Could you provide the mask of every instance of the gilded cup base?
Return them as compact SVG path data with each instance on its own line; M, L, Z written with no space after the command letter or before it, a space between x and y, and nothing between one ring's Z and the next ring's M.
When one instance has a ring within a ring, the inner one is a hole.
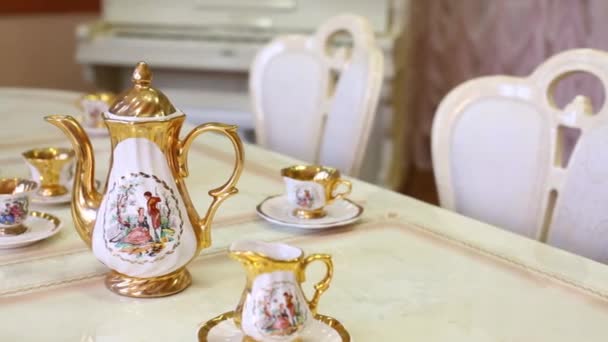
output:
M163 276L151 278L138 278L132 277L113 271L106 275L105 284L108 289L117 294L124 296L139 298L149 298L169 296L180 292L186 289L191 283L191 276L186 268L182 268L174 272Z
M17 225L19 226L12 227L0 228L0 237L3 236L14 236L22 234L26 232L27 231L27 227L23 225Z
M64 195L68 193L68 189L64 186L60 185L49 185L47 186L43 186L38 190L38 194L44 197L51 197Z
M293 210L293 215L299 218L306 219L316 219L325 217L327 213L326 212L323 208L318 209L314 210L308 210L297 208Z

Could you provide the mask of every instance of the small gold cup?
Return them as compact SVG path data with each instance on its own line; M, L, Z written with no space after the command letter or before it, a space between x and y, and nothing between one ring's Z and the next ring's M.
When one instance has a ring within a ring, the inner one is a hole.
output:
M340 178L340 173L337 169L323 166L313 165L296 165L280 170L286 186L286 191L288 202L294 207L293 214L297 217L307 219L323 218L326 214L325 207L338 199L343 198L351 193L352 187L351 182ZM345 187L344 191L338 192L340 186Z
M2 178L0 181L0 237L18 235L23 233L28 229L22 224L27 217L29 208L29 196L37 187L37 183L31 180L16 178Z
M29 150L22 153L22 155L29 167L31 175L31 179L35 181L39 184L38 194L45 197L60 196L68 193L67 185L72 178L74 158L75 154L74 150L66 148L60 148L48 147Z

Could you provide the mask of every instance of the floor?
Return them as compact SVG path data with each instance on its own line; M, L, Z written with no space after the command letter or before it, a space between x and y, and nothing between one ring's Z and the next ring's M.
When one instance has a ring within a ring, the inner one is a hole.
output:
M409 174L407 183L402 188L400 192L431 204L438 205L439 203L433 174L432 170L422 170L412 167Z

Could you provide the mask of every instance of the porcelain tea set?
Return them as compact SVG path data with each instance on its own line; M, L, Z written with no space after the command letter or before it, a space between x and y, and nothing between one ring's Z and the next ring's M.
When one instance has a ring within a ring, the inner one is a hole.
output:
M186 265L211 243L211 223L218 208L224 200L238 192L236 185L244 167L244 151L236 126L214 123L199 125L180 140L180 132L186 116L172 105L165 95L151 85L152 75L147 65L140 61L133 74L133 87L118 95L99 93L86 96L79 102L85 114L79 119L70 116L52 115L44 119L64 132L74 149L40 148L24 152L23 157L30 170L31 179L12 178L0 179L0 247L18 247L47 238L57 233L61 227L60 220L49 214L29 210L30 203L47 204L70 203L74 225L80 237L92 251L96 258L110 269L105 279L106 287L118 294L137 298L169 296L186 289L192 281ZM246 273L245 289L235 309L208 321L198 331L199 341L351 341L347 331L336 319L316 313L321 295L329 288L333 273L332 257L325 254L305 255L301 249L284 244L253 241L236 241L229 247L229 256L241 263ZM354 222L361 216L363 208L345 197L351 193L352 183L341 178L338 170L325 166L297 165L281 170L286 194L268 197L257 206L258 215L271 223L303 229L331 228ZM189 173L187 160L190 146L199 135L208 132L224 134L232 144L235 154L233 170L224 185L208 191L213 200L203 216L198 213L184 183ZM104 192L95 178L95 160L89 135L109 134L112 156ZM302 290L307 265L320 260L326 267L325 277L314 286L314 295L308 300Z

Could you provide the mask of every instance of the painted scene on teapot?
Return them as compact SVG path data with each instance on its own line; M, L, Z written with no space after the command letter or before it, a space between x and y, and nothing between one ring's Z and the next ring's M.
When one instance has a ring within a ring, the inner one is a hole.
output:
M254 324L260 333L267 336L289 336L301 330L306 319L307 310L300 301L297 290L292 282L282 281L273 282L268 286L257 291L252 307L252 314L254 318Z
M127 177L121 177L119 181L114 183L108 193L110 200L105 212L104 237L106 248L124 261L152 262L161 258L177 248L183 229L183 222L174 190L158 177L141 172L131 174Z

